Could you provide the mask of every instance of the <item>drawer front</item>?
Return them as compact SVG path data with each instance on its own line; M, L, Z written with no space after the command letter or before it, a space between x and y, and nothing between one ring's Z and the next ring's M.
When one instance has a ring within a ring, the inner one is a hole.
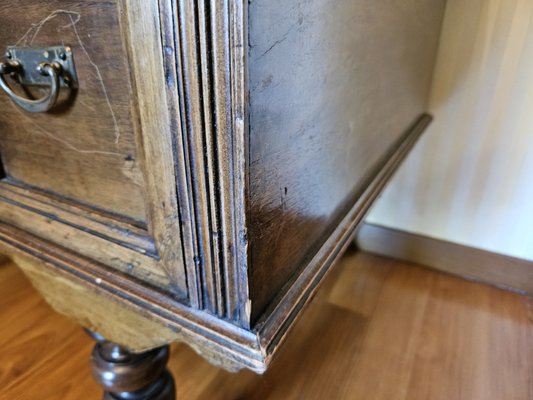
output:
M111 266L163 286L175 288L181 296L186 296L185 272L183 267L171 133L168 128L171 124L166 103L158 4L152 1L130 0L103 1L99 0L55 1L22 0L0 4L0 45L2 53L8 46L39 48L61 45L71 47L79 82L78 90L62 88L56 105L47 113L30 113L15 105L4 93L0 94L0 156L2 160L3 178L0 182L0 220L62 245ZM11 78L5 78L20 95L42 96L46 88L23 88Z
M116 2L89 1L69 2L27 0L0 7L0 20L7 21L0 26L0 44L4 49L9 45L40 48L63 43L72 48L79 79L79 91L63 90L57 106L47 113L29 113L14 105L6 95L0 96L0 138L1 154L7 176L21 185L28 186L60 196L98 210L118 214L140 224L146 224L146 213L143 195L144 182L140 170L138 148L135 135L132 101L132 85L127 67L126 51L119 28L119 14Z

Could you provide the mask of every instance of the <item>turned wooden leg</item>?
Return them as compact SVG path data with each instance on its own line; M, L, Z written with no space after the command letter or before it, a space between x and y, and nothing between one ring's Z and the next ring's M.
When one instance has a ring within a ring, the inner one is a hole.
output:
M97 342L93 350L91 359L94 378L105 388L103 400L175 400L175 387L173 378L166 366L169 356L169 346L162 347L143 353L131 353L120 346L107 340L94 332L88 332Z

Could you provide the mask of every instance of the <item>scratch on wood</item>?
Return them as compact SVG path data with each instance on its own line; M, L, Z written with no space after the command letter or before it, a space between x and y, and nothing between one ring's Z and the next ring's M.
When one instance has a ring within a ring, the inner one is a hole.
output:
M17 42L16 45L28 46L32 44L45 24L60 15L66 15L70 18L70 23L59 27L57 31L71 27L72 27L80 47L86 56L90 64L95 70L113 121L115 133L115 144L118 145L121 134L118 122L110 100L102 74L97 64L93 61L86 48L82 40L76 27L76 25L81 19L81 14L70 10L58 9L49 14L49 15L37 23L32 24L30 28L25 33Z
M277 40L265 51L259 56L258 55L257 59L260 59L270 52L273 48L282 43L286 40L295 28L297 28L302 25L303 21L303 16L299 16L297 23L291 25L289 29L283 34L281 38Z
M63 14L68 14L70 18L72 15L76 15L76 21L72 24L72 18L70 24L65 25L58 28L58 31L64 28L67 28L78 22L81 18L80 14L76 12L72 11L64 10L56 10L47 17L37 24L35 26L35 31L29 43L30 46L37 36L44 25L49 21L53 19L58 15Z
M285 200L287 193L287 187L284 188L284 191L280 186L280 201L282 210L285 214L286 210L286 207Z
M31 45L46 22L47 22L55 18L61 14L76 15L76 19L74 23L76 23L82 18L78 12L60 9L54 11L45 18L40 21L40 22L32 24L22 37L17 41L16 46L20 45L25 46ZM67 28L71 26L72 22L71 23L61 27L57 30L64 28ZM28 39L31 33L31 39L28 44Z
M62 144L68 148L79 153L84 154L96 154L107 155L118 156L122 157L122 154L114 152L101 151L97 150L88 150L80 149L63 139L56 136L35 122L30 118L26 115L15 105L13 105L14 109L28 122L36 128L37 128L39 132L43 135L48 137Z
M110 99L102 76L99 68L96 63L92 60L81 39L76 26L77 21L75 22L72 17L72 15L68 15L71 21L71 25L78 40L80 46L86 55L90 63L94 67L101 85L103 92L113 120L115 129L115 145L119 143L121 133L118 124L116 116L112 107Z

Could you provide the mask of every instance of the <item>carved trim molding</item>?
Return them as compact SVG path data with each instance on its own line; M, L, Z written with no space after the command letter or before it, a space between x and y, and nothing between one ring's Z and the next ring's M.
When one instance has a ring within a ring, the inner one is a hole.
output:
M245 186L246 175L246 94L245 7L244 2L184 0L180 1L160 0L163 35L163 48L168 95L174 101L170 108L180 117L174 129L176 135L178 187L183 234L186 250L194 264L187 265L187 270L191 305L208 311L218 316L232 320L243 326L248 326L248 318L242 305L247 297L246 279L245 196L236 189Z

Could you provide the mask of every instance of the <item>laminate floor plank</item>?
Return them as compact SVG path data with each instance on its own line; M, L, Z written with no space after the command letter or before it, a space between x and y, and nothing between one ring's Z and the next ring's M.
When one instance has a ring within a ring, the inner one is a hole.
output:
M247 371L231 374L210 365L185 345L173 344L169 366L175 377L178 389L178 399L233 400L349 399L380 400L533 400L533 299L389 259L350 251L328 277L266 373L262 377ZM11 263L4 263L0 268L0 400L88 400L101 398L100 388L92 379L88 362L93 342L77 325L57 314L43 301L18 269Z

